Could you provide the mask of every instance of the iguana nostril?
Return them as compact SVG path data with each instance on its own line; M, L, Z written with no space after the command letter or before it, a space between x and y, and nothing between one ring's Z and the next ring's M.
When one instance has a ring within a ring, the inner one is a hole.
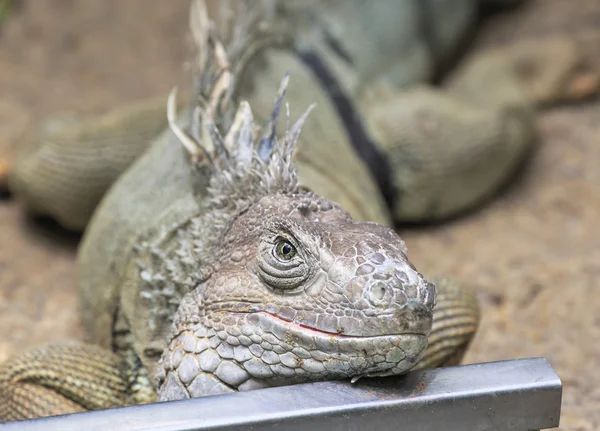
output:
M367 299L374 305L380 307L388 305L392 297L391 291L389 286L385 283L381 281L379 281L372 284L368 287L367 295Z
M373 298L380 301L384 298L386 292L386 288L384 286L380 285L378 286L376 286L372 291Z

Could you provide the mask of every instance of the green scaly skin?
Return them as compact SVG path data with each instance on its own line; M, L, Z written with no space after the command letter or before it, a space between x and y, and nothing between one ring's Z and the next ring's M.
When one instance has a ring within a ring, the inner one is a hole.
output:
M272 16L266 0L241 13L244 2L206 2L233 64L236 78L235 98L248 100L257 123L272 125L273 84L291 70L287 99L296 110L317 102L317 110L306 120L291 163L283 154L258 165L254 159L229 166L245 143L241 133L232 138L229 155L210 146L205 122L211 112L223 131L247 130L216 109L194 121L191 108L184 107L179 125L189 133L197 132L204 151L185 150L171 127L152 139L166 125L164 101L141 103L83 123L63 118L49 123L14 162L9 179L10 189L34 210L54 216L69 229L87 229L78 256L84 322L91 344L44 347L9 361L0 372L0 420L10 420L156 401L206 395L307 381L403 373L409 369L458 363L477 328L479 314L474 296L450 280L436 280L437 304L433 309L432 285L408 262L403 241L387 227L394 221L438 220L464 211L492 194L520 162L533 143L533 102L543 100L549 86L557 97L565 96L564 78L575 61L569 43L553 40L529 49L494 52L468 63L443 94L421 85L432 76L436 65L445 62L473 21L476 2L458 2L449 10L424 2L383 1L365 11L360 1L289 2ZM390 165L396 197L388 207L371 172L353 148L338 110L315 76L295 51L313 53L323 60L362 119L367 134ZM211 44L210 62L199 64L205 78L200 92L215 102L215 71L229 70ZM264 47L244 64L228 29L246 26L246 39ZM200 52L209 52L201 1L192 6L192 30ZM544 79L519 76L515 71L524 61L553 63L559 57L564 68L541 68ZM251 24L255 13L266 20L274 40ZM296 250L290 262L277 254L283 240ZM424 4L429 4L426 29L413 25ZM220 12L228 6L235 10L232 23ZM526 85L530 82L545 82L543 90ZM251 116L242 108L240 117L249 123ZM205 155L223 167L215 171Z

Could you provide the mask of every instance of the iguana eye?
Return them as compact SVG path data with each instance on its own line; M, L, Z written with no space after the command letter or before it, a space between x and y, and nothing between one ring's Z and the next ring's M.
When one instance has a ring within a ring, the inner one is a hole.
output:
M276 257L283 260L287 261L292 259L297 253L296 248L289 242L287 240L281 239L276 244L274 249Z
M274 232L274 236L266 236L259 244L256 256L257 260L257 269L259 277L270 287L274 289L286 290L288 292L301 286L313 273L312 268L318 268L317 262L308 248L291 233L282 233Z

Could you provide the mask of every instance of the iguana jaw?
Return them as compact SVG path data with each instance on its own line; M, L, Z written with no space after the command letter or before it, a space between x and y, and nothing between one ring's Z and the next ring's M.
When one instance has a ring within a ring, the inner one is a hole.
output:
M158 380L158 399L162 401L192 397L196 397L315 381L349 379L365 376L375 376L400 374L414 367L427 344L427 336L423 333L410 333L362 337L331 334L301 326L265 312L250 313L223 313L217 325L197 323L183 330L172 340L159 365Z

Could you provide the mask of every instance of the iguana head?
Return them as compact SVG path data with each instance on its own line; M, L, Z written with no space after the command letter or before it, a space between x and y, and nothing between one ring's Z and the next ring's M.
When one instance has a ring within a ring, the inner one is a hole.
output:
M415 365L426 344L431 324L435 293L434 286L426 281L407 259L404 243L391 229L372 223L358 223L336 205L312 194L299 192L292 194L275 194L263 197L235 219L224 236L210 277L184 298L177 315L173 334L163 358L160 397L170 400L174 393L186 393L193 397L216 393L295 383L403 373Z
M174 109L169 109L172 128L191 154L194 165L210 177L207 192L201 197L201 213L184 226L179 234L186 246L177 252L178 259L187 261L188 285L193 287L181 300L158 369L157 383L159 400L167 400L313 381L400 374L414 366L427 345L436 290L409 262L404 242L392 229L374 223L356 222L338 205L299 187L292 156L306 113L292 126L287 120L284 136L277 137L276 130L288 77L284 78L271 116L261 131L256 127L249 104L242 102L236 112L228 112L232 77L224 48L209 36L199 41L203 53L212 52L212 61L206 60L199 86L202 93L188 132L181 131L174 120ZM199 15L198 22L207 20Z

